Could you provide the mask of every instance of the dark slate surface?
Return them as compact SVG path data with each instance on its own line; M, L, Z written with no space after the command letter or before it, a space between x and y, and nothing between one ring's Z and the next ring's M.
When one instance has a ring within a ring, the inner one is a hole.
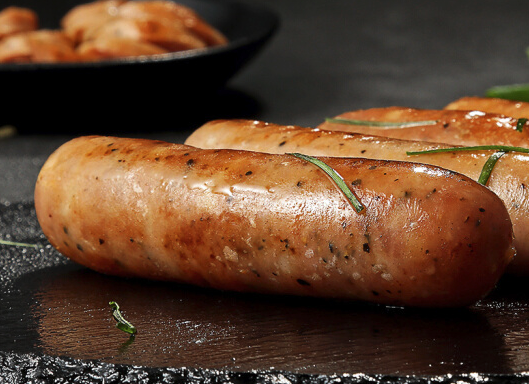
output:
M300 321L295 313L305 313L315 307L319 314L336 313L337 319L355 316L361 320L347 325L356 331L356 341L364 337L371 347L357 348L349 371L338 365L334 374L328 372L334 366L324 361L299 369L273 369L267 366L237 371L244 363L230 362L216 368L204 366L198 360L193 367L166 362L158 364L150 357L131 361L123 357L93 360L97 348L78 352L76 345L83 342L82 329L50 328L68 336L61 351L46 344L49 336L39 325L47 318L41 308L74 321L66 306L41 304L63 283L62 294L68 289L81 292L94 282L125 290L129 285L84 273L50 248L40 232L32 209L33 188L40 167L55 148L72 137L91 133L143 137L182 142L190 131L205 121L216 118L250 118L285 124L316 126L326 117L351 109L399 105L437 109L457 98L468 95L481 95L489 86L529 81L529 65L524 48L529 45L525 28L529 5L525 0L420 1L416 0L363 2L347 0L260 0L261 4L276 10L281 16L281 27L262 53L222 89L190 97L180 94L177 84L171 83L168 98L162 105L174 113L158 114L156 108L126 110L99 103L97 95L85 110L98 123L87 127L82 115L71 116L53 101L53 90L29 90L42 96L42 103L52 105L47 114L35 113L36 105L28 104L15 137L0 139L0 237L4 239L36 243L39 249L0 247L0 380L9 383L103 383L120 382L143 383L166 382L257 383L472 382L527 382L529 336L525 330L528 317L527 284L523 279L507 284L496 295L472 309L470 314L444 314L441 321L431 321L435 316L393 312L387 316L382 309L329 307L309 302L282 302L278 304L292 321ZM182 300L200 301L207 297L214 302L238 306L251 312L249 303L255 301L260 309L273 312L273 300L217 296L183 289L185 296L172 292ZM106 320L99 339L109 338L102 351L123 343L121 335L114 330L111 318ZM381 330L385 340L409 341L396 349L415 352L410 356L400 355L386 343L375 345ZM305 334L294 340L310 340L322 328L307 319ZM106 318L108 314L104 303L89 314ZM128 348L139 357L143 339L139 338ZM392 368L391 353L395 354L400 369ZM166 292L166 287L147 288L155 293ZM105 119L108 111L123 119ZM296 355L305 358L311 344ZM131 97L113 89L117 98ZM159 84L158 91L167 92L167 84ZM0 118L0 122L17 125L17 119L5 121ZM217 314L219 321L236 321ZM2 92L2 102L9 100L9 94ZM135 314L132 298L128 313ZM75 300L75 296L63 295L64 300ZM207 317L198 317L195 322L204 322ZM260 323L256 323L251 330L259 329ZM420 338L413 338L414 329ZM170 319L171 313L161 311Z

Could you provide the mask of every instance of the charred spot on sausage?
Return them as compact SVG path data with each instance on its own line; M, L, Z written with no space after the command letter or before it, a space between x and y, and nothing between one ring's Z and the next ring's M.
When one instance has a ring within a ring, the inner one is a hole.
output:
M367 151L365 149L360 151L362 152L361 153L363 154Z
M329 249L331 253L334 253L334 246L330 241L329 243Z
M100 245L103 245L105 242L105 240L100 238L98 240Z
M297 279L297 281L300 285L305 286L310 286L310 283L305 280L301 279Z
M379 293L378 292L373 290L372 293L374 296L379 296Z
M352 181L351 184L353 186L357 186L361 184L362 180L360 179L356 179Z
M426 198L430 198L433 194L437 192L436 188L434 188L431 192L426 195Z
M286 144L286 141L282 141L281 144L280 142L278 146L280 147Z
M63 231L67 236L68 234L68 228L65 226L63 226Z
M480 213L481 212L485 212L485 209L483 208L479 208Z
M371 252L370 251L370 248L368 243L364 243L363 246L363 251L367 253Z
M80 244L76 244L77 249L82 252L83 252L83 248Z
M302 187L303 183L302 181L298 181L296 185L298 187Z
M195 163L194 159L189 159L186 163L187 166L189 167L193 167Z
M244 174L247 176L251 175L253 172L252 171L248 171Z

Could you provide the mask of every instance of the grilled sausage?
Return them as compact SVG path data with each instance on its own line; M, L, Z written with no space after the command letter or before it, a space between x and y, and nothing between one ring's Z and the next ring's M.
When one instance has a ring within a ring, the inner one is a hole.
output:
M76 51L82 61L93 61L109 59L113 59L127 57L134 57L148 55L156 55L168 53L168 51L156 45L147 42L143 42L124 38L106 38L102 39L92 40L80 44Z
M451 110L476 110L489 113L495 113L517 118L529 118L529 102L516 101L497 98L479 97L464 97L448 104L444 109Z
M12 6L9 6L0 11L0 40L8 36L18 33L32 31L37 29L39 23L37 14L30 9Z
M79 57L75 51L72 41L64 34L60 31L40 29L35 31L23 32L12 35L5 38L0 41L0 63L15 63L42 62L49 63L78 61Z
M348 112L341 114L336 118L389 122L396 122L431 121L431 124L409 127L378 127L363 125L354 125L325 122L317 126L322 129L361 133L410 140L415 140L466 146L481 145L501 145L529 147L529 124L523 123L522 132L517 131L518 119L497 114L489 114L479 111L435 110L416 109L400 107L391 107L387 108L377 108Z
M495 151L452 152L410 156L405 153L450 147L446 145L396 139L352 133L314 129L292 126L284 126L256 121L240 120L216 120L208 123L199 128L186 140L186 144L203 148L226 148L274 153L299 152L315 156L356 157L418 162L435 165L461 173L477 181L484 164ZM529 275L529 155L520 153L507 153L497 163L486 185L502 199L508 209L513 225L517 255L507 270L511 273Z
M359 214L325 173L313 164L293 156L230 150L207 150L155 141L94 136L77 138L63 145L51 155L40 172L35 190L36 213L43 231L53 246L76 262L103 273L175 281L220 289L365 300L384 304L439 307L468 305L481 298L493 288L513 256L511 221L501 200L491 191L465 176L436 167L411 163L361 159L321 158L340 174L366 208Z

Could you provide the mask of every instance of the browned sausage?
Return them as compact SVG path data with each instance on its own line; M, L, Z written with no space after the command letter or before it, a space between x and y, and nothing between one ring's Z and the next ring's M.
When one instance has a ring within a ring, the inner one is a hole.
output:
M396 139L352 133L314 129L292 126L286 126L247 120L216 120L208 123L199 128L186 140L186 144L203 148L226 148L258 151L272 153L301 152L315 156L360 157L380 159L419 162L443 167L466 175L477 181L484 164L495 151L454 152L408 156L406 152L420 151L450 147L446 145ZM513 225L517 255L509 267L508 272L519 274L529 275L529 155L521 153L507 153L498 161L486 185L503 200L509 212Z
M85 40L86 33L94 30L105 24L107 22L116 18L118 13L118 7L126 1L124 0L101 0L78 5L67 12L61 20L61 26L65 33L77 44Z
M227 38L219 31L203 20L196 12L189 8L171 1L159 0L152 0L148 1L130 1L119 7L119 16L125 18L158 20L168 24L178 24L182 23L190 32L203 41L208 46L223 45L228 42Z
M30 9L12 6L0 10L0 40L8 36L18 33L36 30L38 27L38 17L36 13Z
M178 51L192 49L205 48L206 44L201 40L187 30L182 23L165 23L159 20L153 19L133 19L117 18L107 22L98 28L85 34L87 41L96 40L114 39L118 38L153 44L169 51Z
M93 40L82 43L76 50L81 60L87 61L141 56L146 55L155 55L168 53L168 51L156 45L145 42L138 41L130 39L118 38L106 38L102 39Z
M364 125L352 125L327 122L322 123L317 127L327 130L335 130L368 134L410 140L415 140L467 146L480 145L490 145L495 144L512 146L529 147L529 124L524 124L521 132L517 131L518 119L497 114L489 114L478 111L434 110L416 109L400 107L391 107L387 108L377 108L348 112L341 114L337 118L353 119L371 121L396 122L431 121L436 123L412 127L376 127Z
M57 62L77 61L79 58L70 39L60 31L50 30L38 30L36 31L23 32L6 37L0 41L0 62L6 63L39 62L46 62L50 63Z
M491 113L495 113L513 117L516 118L529 118L529 102L515 101L497 98L477 97L464 97L448 104L444 109L453 110L476 110Z
M495 285L513 256L511 221L502 202L493 192L465 176L433 166L412 163L346 158L321 158L340 174L366 208L363 213L357 213L329 177L316 166L293 156L230 150L203 150L188 146L147 140L106 137L81 137L66 143L50 156L40 172L35 191L35 207L41 227L53 246L73 260L103 273L176 281L221 289L366 300L385 304L438 307L467 305L486 295Z

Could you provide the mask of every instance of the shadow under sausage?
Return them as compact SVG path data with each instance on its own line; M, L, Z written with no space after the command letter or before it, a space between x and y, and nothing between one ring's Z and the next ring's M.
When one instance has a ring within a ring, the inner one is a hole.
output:
M106 276L79 267L58 269L56 273L42 273L34 284L34 304L30 307L38 335L36 345L44 354L154 367L192 367L243 371L272 369L303 373L331 374L336 373L361 373L403 375L433 375L476 372L493 373L512 372L510 353L505 347L502 330L490 325L488 309L431 310L403 309L331 300L222 292L175 284L123 279ZM108 301L117 301L125 318L139 330L134 339L116 328Z

